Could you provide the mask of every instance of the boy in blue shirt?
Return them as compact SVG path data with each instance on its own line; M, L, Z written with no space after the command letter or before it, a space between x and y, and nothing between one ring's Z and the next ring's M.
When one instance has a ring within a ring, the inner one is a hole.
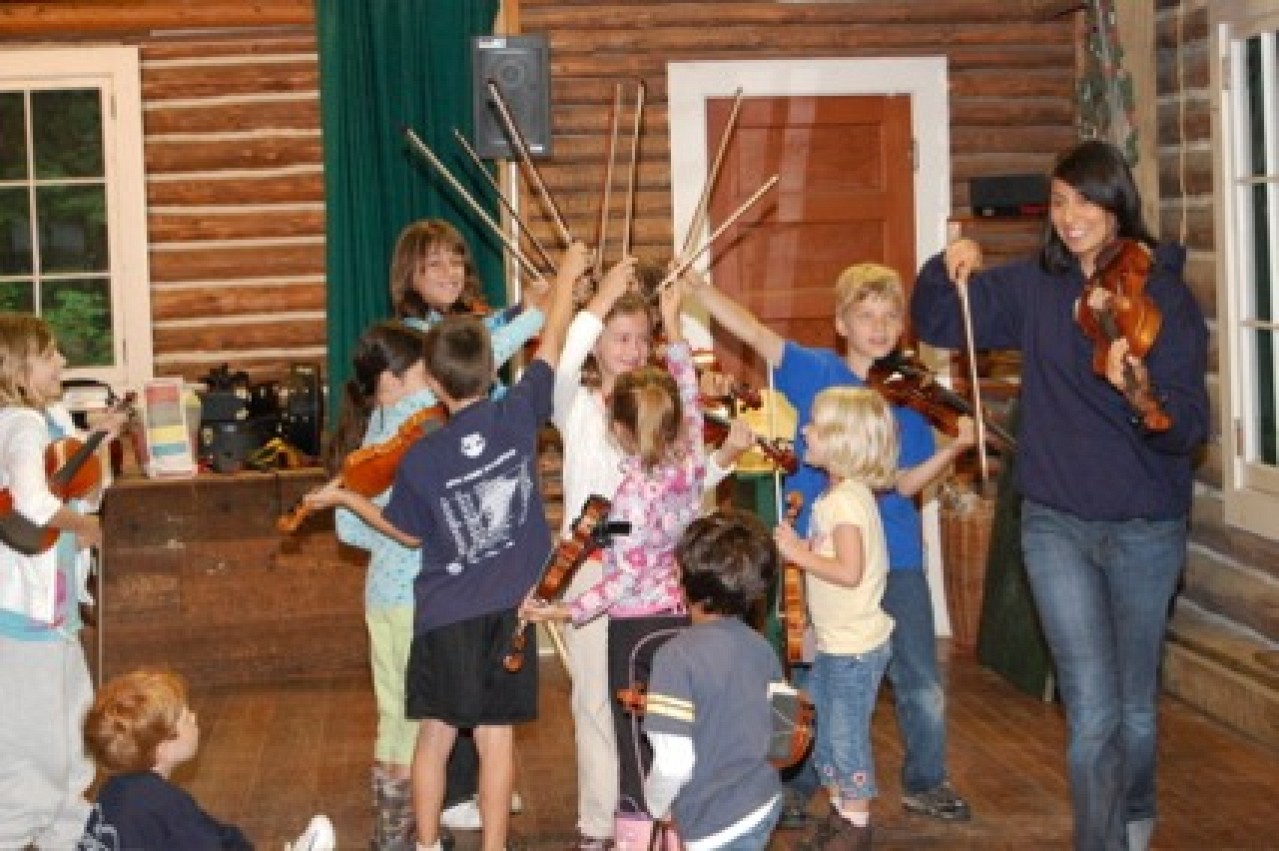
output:
M959 437L937 452L930 426L917 411L893 406L900 437L898 489L880 496L878 502L889 551L889 577L881 607L895 620L888 671L904 745L903 806L908 811L948 821L969 820L970 806L949 784L946 765L945 698L938 671L931 599L925 574L921 519L913 498L949 467L956 457L975 443L973 422L962 417ZM905 326L905 294L897 272L881 265L861 262L846 269L836 282L835 329L846 345L845 353L806 347L781 337L735 301L704 280L693 290L716 323L755 351L772 367L776 387L797 411L795 453L804 458L803 427L809 422L813 399L825 388L843 385L862 387L872 363L896 350ZM826 484L823 472L803 464L784 484L804 497L804 507L793 527L802 536L807 535L809 509ZM803 825L807 801L819 784L810 760L792 781L782 827Z

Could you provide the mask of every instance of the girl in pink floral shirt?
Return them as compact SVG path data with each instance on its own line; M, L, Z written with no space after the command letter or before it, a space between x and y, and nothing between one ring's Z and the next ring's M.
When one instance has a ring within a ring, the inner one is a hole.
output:
M582 624L607 613L609 692L647 680L651 659L658 646L688 623L673 550L685 527L698 515L706 472L697 378L688 344L680 337L678 321L683 282L668 287L661 295L661 312L668 339L667 370L645 366L617 377L609 402L610 434L623 451L622 480L614 496L610 520L630 523L630 533L614 538L604 557L603 578L567 604L526 605L524 614L532 620L560 619ZM636 719L613 703L619 763L621 809L643 811L643 779L652 758Z

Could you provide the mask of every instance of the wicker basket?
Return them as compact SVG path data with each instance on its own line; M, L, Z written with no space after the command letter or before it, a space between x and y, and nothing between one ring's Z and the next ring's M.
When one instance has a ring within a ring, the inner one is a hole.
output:
M939 521L945 590L954 648L971 652L975 647L981 615L987 560L996 501L994 496L983 496L960 484L948 483L942 489L939 501Z

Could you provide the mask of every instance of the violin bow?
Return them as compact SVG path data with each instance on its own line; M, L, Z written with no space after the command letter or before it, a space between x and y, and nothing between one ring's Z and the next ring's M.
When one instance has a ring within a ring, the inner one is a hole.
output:
M655 288L655 292L661 292L687 270L689 266L709 248L713 242L717 239L766 193L778 183L780 175L774 174L749 198L730 215L707 239L700 248L690 254L686 254Z
M968 291L968 286L971 270L965 268L956 283L964 331L965 352L968 360L968 376L972 395L980 478L984 485L990 483L988 454L985 443L986 437L980 383L978 373L971 309ZM952 238L958 238L958 232L952 232Z
M609 123L610 127L597 230L597 245L594 268L594 276L597 283L602 277L607 234L607 222L609 211L617 137L619 131L622 91L622 84L616 83L614 89L614 97L610 113Z
M734 103L720 141L716 157L709 173L697 206L688 227L680 254L681 258L687 255L692 249L696 237L704 227L710 198L729 143L734 132L743 97L743 90L740 86L736 91Z
M456 140L494 191L498 199L519 229L528 238L546 267L552 270L556 270L556 265L538 239L521 219L517 211L502 191L497 182L481 160L478 154L467 141L465 137L461 132L454 128L453 132Z
M412 129L406 126L403 132L411 147L429 163L450 185L477 215L491 230L519 263L525 268L534 279L547 286L549 284L534 264L525 257L518 245L493 220L464 187L449 171L436 155L417 135Z
M637 90L631 146L631 156L628 177L628 184L621 253L623 258L629 256L631 251L631 234L635 208L635 198L637 179L640 135L646 91L645 83L641 80L637 82Z
M490 78L487 82L487 87L494 105L513 146L539 194L551 215L565 248L573 243L573 238L558 207L551 196L549 191L530 155L526 141L522 133L513 119L505 98L497 82Z

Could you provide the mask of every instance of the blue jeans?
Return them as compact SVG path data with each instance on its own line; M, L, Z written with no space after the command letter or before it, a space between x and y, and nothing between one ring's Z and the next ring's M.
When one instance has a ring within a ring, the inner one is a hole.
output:
M1021 534L1028 577L1055 665L1069 730L1068 754L1076 848L1094 851L1126 849L1126 823L1155 817L1155 788L1158 670L1169 609L1185 559L1187 526L1184 518L1165 520L1088 521L1028 500L1023 502Z
M813 760L823 785L830 789L837 789L841 801L872 799L877 793L871 742L871 722L879 687L891 655L891 643L887 640L867 653L852 655L836 655L819 652L811 669L811 689L818 722Z
M888 574L887 586L880 606L896 621L891 639L892 657L885 673L893 688L894 704L903 745L902 784L905 794L925 792L940 786L947 778L946 752L945 697L938 669L935 626L931 598L925 572L921 569L891 569ZM788 771L786 785L789 795L807 801L822 784L809 756L799 767ZM797 688L808 689L809 666L796 666L792 672L792 682Z
M726 843L717 847L715 851L765 851L768 847L769 841L778 821L781 810L781 799L779 795L774 801L769 813L760 822L745 833Z

